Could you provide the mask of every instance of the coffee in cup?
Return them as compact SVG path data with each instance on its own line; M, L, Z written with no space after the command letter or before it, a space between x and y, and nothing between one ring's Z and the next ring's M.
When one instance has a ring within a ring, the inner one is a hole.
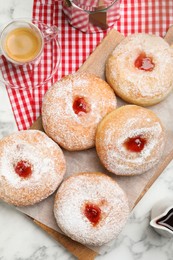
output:
M8 60L15 64L23 65L34 61L41 55L43 49L44 41L42 34L38 27L31 23L26 21L16 20L17 21L13 21L6 26L3 30L0 37L1 47L2 53L6 58Z

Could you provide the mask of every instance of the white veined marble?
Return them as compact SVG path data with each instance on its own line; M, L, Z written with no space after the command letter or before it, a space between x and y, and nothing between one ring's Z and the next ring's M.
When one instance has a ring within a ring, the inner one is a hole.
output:
M164 172L153 185L133 211L126 226L118 238L113 250L105 255L97 257L98 260L112 260L116 259L135 260L173 260L173 239L168 239L160 236L149 226L150 216L150 211L153 205L159 200L168 196L173 197L173 162L171 162ZM71 255L65 249L51 238L34 224L25 216L14 208L0 201L0 260L60 260L76 259ZM0 0L0 26L11 18L26 17L31 17L31 13L33 1L31 0ZM6 91L5 87L0 84L0 137L2 137L17 130Z

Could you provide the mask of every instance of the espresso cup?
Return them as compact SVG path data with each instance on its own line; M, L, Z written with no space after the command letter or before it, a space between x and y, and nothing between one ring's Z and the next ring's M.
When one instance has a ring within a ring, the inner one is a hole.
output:
M46 37L43 32L33 23L26 20L22 20L18 19L20 20L14 20L9 23L5 26L1 32L0 37L0 43L2 56L3 54L7 60L16 65L24 65L29 63L33 63L38 60L41 55L43 51L44 45L46 41L47 34L46 33ZM51 32L49 36L53 34L55 37L55 30Z

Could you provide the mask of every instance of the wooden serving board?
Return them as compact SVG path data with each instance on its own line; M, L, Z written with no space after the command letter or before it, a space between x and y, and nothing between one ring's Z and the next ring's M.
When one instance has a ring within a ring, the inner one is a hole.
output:
M173 128L171 132L168 126L168 140L165 153L160 163L153 169L149 173L143 174L139 176L125 177L117 177L116 179L122 188L126 191L129 198L130 202L130 208L132 209L137 204L147 191L153 183L163 171L169 163L173 158L173 149L168 145L173 139ZM95 50L81 67L78 71L85 71L93 73L105 79L105 63L108 57L113 50L125 37L114 29L113 28L108 34L101 43ZM52 237L62 245L70 252L79 259L88 260L96 258L97 253L90 249L72 240L61 234L55 230L42 223L36 219L32 218L33 222L44 230ZM164 39L171 45L173 41L173 27L170 27ZM41 117L32 125L31 129L37 129L43 131ZM164 109L166 103L164 103L156 107L156 111ZM134 189L137 185L135 197L133 194ZM126 190L126 186L134 187L127 190ZM120 105L122 105L121 101L120 99ZM141 185L140 189L137 188Z

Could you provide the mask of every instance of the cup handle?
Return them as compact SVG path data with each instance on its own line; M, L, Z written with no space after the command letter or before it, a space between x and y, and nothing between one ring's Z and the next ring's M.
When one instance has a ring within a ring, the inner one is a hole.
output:
M46 43L54 39L58 36L59 31L57 26L53 25L53 26L47 28L43 30L42 29L43 36L45 43Z

